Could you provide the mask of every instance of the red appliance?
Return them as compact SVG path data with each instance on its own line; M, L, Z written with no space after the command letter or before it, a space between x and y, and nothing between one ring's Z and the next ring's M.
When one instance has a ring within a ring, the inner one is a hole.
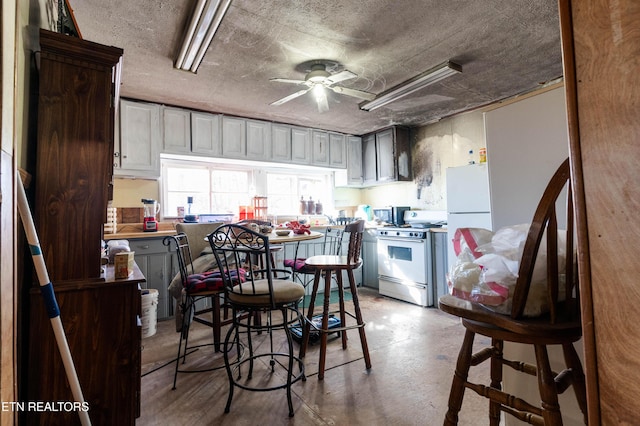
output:
M148 232L153 232L158 230L158 225L156 217L157 213L159 212L160 206L155 200L151 199L142 199L144 211L143 227L143 231Z

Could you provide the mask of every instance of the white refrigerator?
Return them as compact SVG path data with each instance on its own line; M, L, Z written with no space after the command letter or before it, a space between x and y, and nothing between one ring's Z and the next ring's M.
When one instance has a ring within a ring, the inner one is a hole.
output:
M448 271L455 264L456 258L451 241L452 241L457 228L468 227L484 228L492 230L491 202L488 169L486 163L447 168L446 173L447 208L448 250Z

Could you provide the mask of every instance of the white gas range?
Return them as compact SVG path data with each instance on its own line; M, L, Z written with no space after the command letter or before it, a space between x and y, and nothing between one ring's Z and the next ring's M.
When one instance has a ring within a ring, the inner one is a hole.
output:
M377 231L379 294L391 297L426 307L433 306L434 302L434 282L432 233L428 230L446 224L446 211L433 211L411 210L404 213L405 226L399 227L380 227Z

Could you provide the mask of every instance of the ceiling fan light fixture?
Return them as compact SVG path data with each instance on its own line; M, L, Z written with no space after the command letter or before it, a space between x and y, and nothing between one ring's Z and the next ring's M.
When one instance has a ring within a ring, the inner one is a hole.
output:
M313 94L317 101L323 100L321 99L326 96L325 87L321 84L315 84L312 90Z
M194 72L196 72L221 22L229 7L232 0L198 0L194 13L192 16L188 27L177 59L174 65L174 68Z
M372 111L388 104L417 91L427 86L435 83L445 78L462 72L462 67L454 62L447 61L429 70L376 96L373 100L364 102L359 105L361 110Z

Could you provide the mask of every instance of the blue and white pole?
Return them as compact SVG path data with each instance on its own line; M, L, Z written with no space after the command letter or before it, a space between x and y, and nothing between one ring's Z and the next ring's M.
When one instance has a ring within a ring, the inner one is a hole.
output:
M59 309L52 284L49 280L48 274L33 220L28 204L23 184L18 173L16 173L18 183L17 186L17 194L18 208L23 224L40 285L41 292L54 333L74 399L82 408L86 406L75 368L61 320ZM82 426L92 425L87 410L79 409L78 412Z

